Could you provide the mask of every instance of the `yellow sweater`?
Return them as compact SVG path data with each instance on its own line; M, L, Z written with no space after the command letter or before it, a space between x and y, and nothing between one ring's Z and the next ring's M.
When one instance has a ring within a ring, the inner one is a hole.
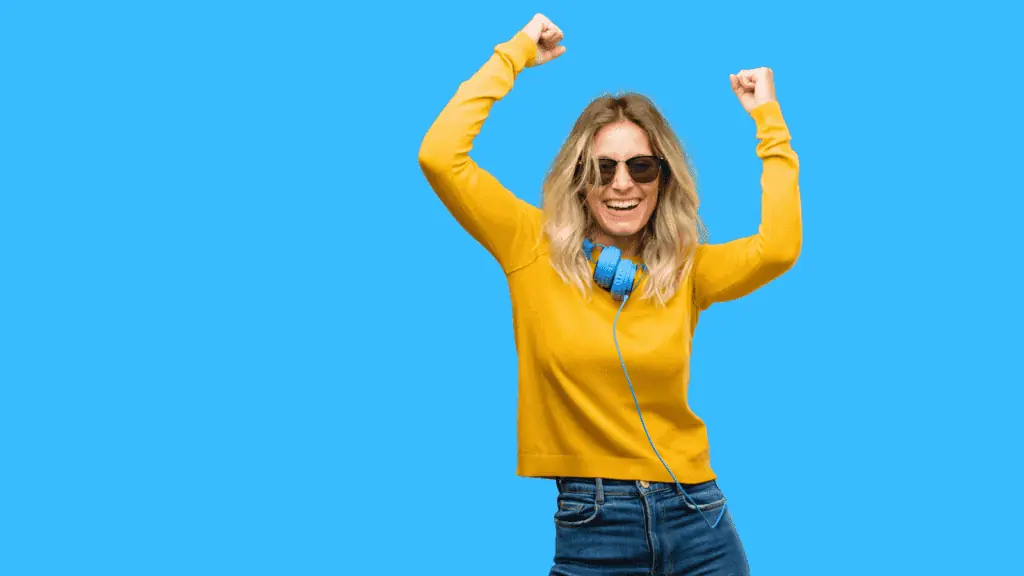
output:
M654 453L645 434L613 340L613 321L620 306L609 293L596 287L588 301L576 287L564 283L547 260L540 209L516 197L469 157L472 144L494 103L509 92L516 77L536 54L536 45L522 32L497 47L489 60L459 89L425 135L418 160L432 188L461 226L493 255L506 274L512 305L519 374L517 475L537 477L575 476L671 482L671 477ZM790 269L800 252L802 233L798 180L798 160L777 102L764 104L751 111L757 130L757 154L762 160L762 221L757 234L722 244L699 245L692 273L665 307L658 307L653 299L631 298L622 310L616 336L651 439L680 482L695 483L713 479L705 424L687 405L691 341L700 311L712 304L744 296Z

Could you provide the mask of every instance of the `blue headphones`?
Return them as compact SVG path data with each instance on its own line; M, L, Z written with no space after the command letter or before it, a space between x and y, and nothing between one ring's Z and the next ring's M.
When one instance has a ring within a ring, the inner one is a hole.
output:
M614 246L606 246L594 243L585 238L581 246L588 261L593 261L593 248L601 247L601 253L595 265L594 280L602 288L609 291L614 299L621 302L613 323L612 331L613 339L626 380L632 394L641 424L653 450L678 487L689 500L692 506L704 519L710 528L716 528L728 507L723 506L714 524L710 522L698 505L679 483L671 469L659 453L649 433L617 339L617 326L620 315L634 287L634 281L639 270L647 274L648 270L645 264L638 265L628 259L623 259L621 250Z
M593 250L596 246L601 248L601 252L595 266L594 277L595 282L602 288L609 291L616 301L625 301L633 291L638 270L648 271L644 264L638 265L628 259L622 258L622 253L620 249L614 246L606 246L594 243L587 239L583 239L583 251L588 261L593 261Z

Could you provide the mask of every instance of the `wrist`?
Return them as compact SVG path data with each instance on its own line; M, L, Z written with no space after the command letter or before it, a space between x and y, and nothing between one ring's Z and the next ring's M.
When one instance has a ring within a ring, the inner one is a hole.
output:
M749 113L756 119L761 117L768 116L775 114L780 108L778 101L773 99L769 99L761 102L755 102Z
M510 58L513 64L516 74L525 67L529 67L533 64L537 51L537 45L524 29L515 34L512 38L496 47L496 51L504 54Z
M542 31L542 23L533 21L532 21L520 31L531 39L535 44L539 42Z
M755 106L750 112L750 116L754 121L758 135L764 131L776 126L785 126L785 121L778 101L774 100L770 100Z

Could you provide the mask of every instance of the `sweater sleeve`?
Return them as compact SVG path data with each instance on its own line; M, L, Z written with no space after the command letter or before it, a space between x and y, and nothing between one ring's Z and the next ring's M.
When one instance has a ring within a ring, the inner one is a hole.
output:
M516 76L536 57L536 44L522 31L509 40L496 46L489 60L470 78L461 85L426 133L419 152L419 164L432 189L461 226L497 260L505 272L509 273L526 262L535 245L539 231L540 209L517 197L488 172L477 165L469 156L474 139L479 132L493 104L510 92Z
M756 151L763 164L761 181L762 193L762 217L758 232L751 236L720 244L699 245L696 252L694 267L694 287L697 305L703 310L715 303L737 299L754 291L780 276L794 265L802 248L802 220L798 179L799 169L798 157L790 145L791 136L786 125L778 102L769 102L759 106L752 111L759 141Z

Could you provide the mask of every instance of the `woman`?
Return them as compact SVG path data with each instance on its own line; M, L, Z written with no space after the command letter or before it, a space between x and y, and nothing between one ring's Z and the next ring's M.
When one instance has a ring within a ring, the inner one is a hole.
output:
M584 111L555 159L544 184L542 211L515 196L467 155L493 103L505 96L522 69L546 63L564 54L561 30L539 14L523 30L498 47L482 68L461 86L426 134L418 160L431 186L462 227L491 253L505 272L511 296L519 372L518 469L520 476L554 478L557 484L555 563L551 575L748 574L747 559L710 465L706 426L686 405L691 341L699 313L713 304L744 296L782 274L796 262L801 246L798 162L773 89L771 71L763 68L731 75L732 89L755 122L763 166L762 221L758 234L719 245L699 242L698 199L688 161L677 137L649 100L637 94L596 99Z

